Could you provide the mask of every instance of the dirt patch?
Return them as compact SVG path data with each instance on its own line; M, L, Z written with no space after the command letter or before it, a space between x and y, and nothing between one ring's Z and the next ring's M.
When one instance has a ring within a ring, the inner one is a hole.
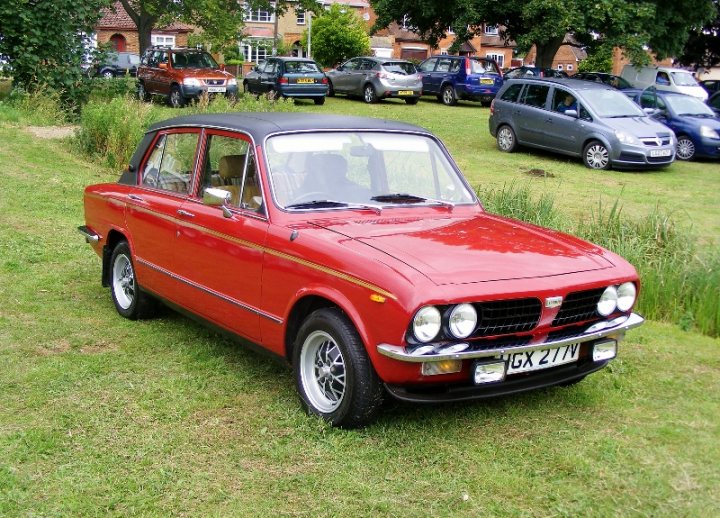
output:
M531 169L523 173L529 176L545 178L553 178L556 176L555 175L542 169Z
M46 139L60 139L73 136L78 126L30 126L25 128L26 131L39 138Z

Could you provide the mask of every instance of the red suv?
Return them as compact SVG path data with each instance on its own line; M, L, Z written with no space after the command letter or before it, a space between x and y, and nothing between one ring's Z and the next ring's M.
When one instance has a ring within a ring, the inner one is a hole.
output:
M173 107L183 107L188 100L198 98L204 91L213 94L222 94L230 96L237 94L237 81L233 75L221 69L211 55L204 51L196 49L155 47L146 50L137 73L138 81L138 97L142 100L148 101L152 95L160 95L165 96Z

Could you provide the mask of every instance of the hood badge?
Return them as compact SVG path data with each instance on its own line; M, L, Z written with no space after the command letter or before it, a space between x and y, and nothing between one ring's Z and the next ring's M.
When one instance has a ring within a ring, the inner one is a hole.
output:
M545 307L550 309L551 308L555 308L561 306L563 300L563 296L556 296L552 297L549 297L545 299Z

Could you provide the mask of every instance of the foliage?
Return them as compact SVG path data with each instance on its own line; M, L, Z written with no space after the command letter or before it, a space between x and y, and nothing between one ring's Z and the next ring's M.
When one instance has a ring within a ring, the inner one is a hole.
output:
M26 91L20 88L13 89L4 103L13 111L12 121L37 126L56 126L66 124L68 120L68 115L63 109L63 105L60 95L57 91L39 86L31 91Z
M91 34L100 15L100 10L109 0L90 0L82 2L71 0L22 0L15 2L0 2L0 58L6 60L13 76L14 86L28 92L51 90L58 93L66 107L75 108L82 102L87 91L81 66L87 58L86 49L89 45L89 39L86 35Z
M454 47L476 34L481 34L485 23L500 25L503 37L516 41L521 49L536 45L538 66L550 66L554 56L568 34L581 44L590 44L598 41L625 48L629 57L637 64L648 59L643 45L649 45L660 58L678 53L687 39L688 28L700 25L713 16L712 0L700 0L688 3L671 0L508 0L501 2L492 0L370 0L378 16L375 28L383 28L393 21L405 20L433 45L446 35L447 27L453 28L457 36Z
M613 64L613 49L611 45L607 44L600 44L602 45L592 46L587 48L587 57L578 63L578 72L600 72L611 73Z
M333 4L331 8L313 19L311 39L312 45L312 56L322 67L332 67L354 56L370 54L370 39L366 31L364 22L354 11L339 4ZM307 47L307 31L302 40L303 46Z
M689 38L678 60L679 63L686 66L704 67L709 68L720 64L720 0L713 0L715 12L714 17L710 22L701 27L692 28L690 32Z

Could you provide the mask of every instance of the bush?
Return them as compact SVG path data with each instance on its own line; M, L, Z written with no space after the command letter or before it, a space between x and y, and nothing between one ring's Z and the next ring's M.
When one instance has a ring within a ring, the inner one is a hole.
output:
M65 124L68 122L67 117L67 112L63 110L63 103L59 94L53 90L45 88L36 90L30 92L19 89L12 90L5 101L10 107L14 109L18 122L23 122L30 125L45 126L52 126Z

